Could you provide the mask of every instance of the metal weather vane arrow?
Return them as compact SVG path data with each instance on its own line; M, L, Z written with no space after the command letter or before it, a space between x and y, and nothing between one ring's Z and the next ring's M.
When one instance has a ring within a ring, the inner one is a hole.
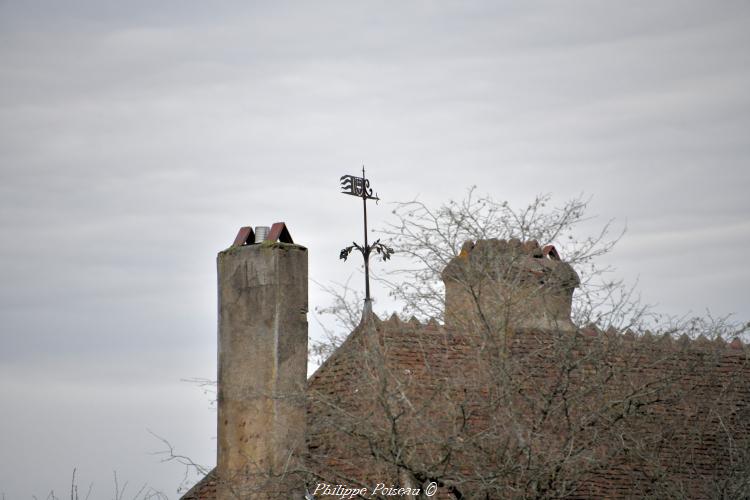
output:
M364 259L365 275L365 293L364 316L372 312L369 281L369 258L373 251L382 256L383 261L388 261L395 250L380 242L380 238L372 244L368 245L367 224L367 199L372 200L379 201L377 194L373 194L369 181L365 176L365 170L363 165L361 178L353 175L345 175L340 178L342 193L362 198L363 202L364 238L364 245L360 245L355 242L351 245L341 250L339 258L346 261L350 253L355 249L360 251Z

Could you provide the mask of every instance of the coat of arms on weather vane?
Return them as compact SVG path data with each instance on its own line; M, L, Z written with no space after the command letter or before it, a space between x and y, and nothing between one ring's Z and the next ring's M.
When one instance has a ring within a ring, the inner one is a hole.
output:
M340 255L340 259L346 261L348 256L355 248L360 251L364 259L365 277L365 296L364 303L363 318L370 314L372 310L369 281L369 258L373 251L382 256L383 261L387 261L395 251L383 243L378 239L370 245L368 244L367 223L367 199L372 200L379 201L377 194L373 194L369 181L365 176L365 170L363 165L361 178L353 175L345 175L340 178L342 193L362 198L363 202L364 238L364 245L360 245L355 242L351 245L341 250Z

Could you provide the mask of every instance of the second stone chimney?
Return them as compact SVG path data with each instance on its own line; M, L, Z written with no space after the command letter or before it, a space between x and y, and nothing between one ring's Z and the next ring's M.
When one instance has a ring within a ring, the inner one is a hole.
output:
M580 282L578 275L568 263L562 261L553 245L542 247L534 240L523 243L516 239L506 240L490 239L465 242L459 255L450 261L442 275L446 290L445 305L445 322L448 327L458 330L487 332L500 335L516 329L567 330L574 328L570 318L573 292Z

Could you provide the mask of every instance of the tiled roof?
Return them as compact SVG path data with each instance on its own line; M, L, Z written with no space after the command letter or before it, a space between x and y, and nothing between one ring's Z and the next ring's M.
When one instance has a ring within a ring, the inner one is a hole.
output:
M355 329L341 346L308 380L310 399L308 406L308 442L311 458L311 468L318 476L332 482L367 483L373 476L389 473L373 467L367 456L361 456L341 447L342 437L336 428L341 422L329 422L334 406L348 408L354 413L363 409L357 406L357 395L373 389L362 381L363 365L368 362L359 356L368 346L376 345L392 373L403 384L418 384L421 391L435 390L435 396L443 389L442 382L452 380L471 380L473 367L477 366L477 346L470 335L448 330L434 321L424 324L416 320L402 321L395 315L384 322L373 315L370 321ZM598 339L620 342L620 346L636 346L631 355L638 377L648 376L660 367L646 362L651 355L679 350L683 359L703 353L717 354L716 371L741 377L738 396L750 400L748 350L738 339L728 344L720 339L712 341L702 338L694 340L649 335L637 336L631 332L601 331L592 325L576 332L583 346ZM614 461L608 470L595 475L579 490L580 498L590 498L603 495L612 498L631 496L633 477L626 464ZM543 384L545 375L543 355L550 338L527 332L519 332L510 339L512 352L519 356L527 356L537 373L529 373L529 384ZM213 500L217 494L213 471L181 498L185 500ZM715 452L709 439L704 443L691 443L694 459L693 467L709 467ZM685 383L697 387L696 397L708 397L714 392L727 389L720 384L714 387L700 380L701 373L685 373ZM746 420L742 427L745 437L750 431ZM687 480L700 481L700 475L695 475ZM480 425L483 417L479 415L474 423ZM672 461L679 462L683 457L672 457ZM747 401L740 403L747 409ZM667 418L680 418L679 414ZM687 441L691 436L680 438Z
M216 498L216 470L213 469L180 498L183 500L212 500Z

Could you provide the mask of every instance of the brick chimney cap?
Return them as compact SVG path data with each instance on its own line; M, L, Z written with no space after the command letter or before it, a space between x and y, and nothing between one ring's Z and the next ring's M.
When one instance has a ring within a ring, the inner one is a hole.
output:
M444 280L452 280L465 281L471 278L472 272L481 277L496 273L500 276L509 276L523 280L527 277L534 282L546 282L550 280L567 288L574 288L579 285L580 279L572 267L561 259L559 253L553 245L549 244L542 247L536 239L523 242L515 238L509 240L492 238L473 241L469 240L463 243L460 253L448 263L442 274Z
M288 229L285 222L275 222L271 227L264 241L277 242L293 244L294 242ZM255 234L252 226L247 226L240 228L234 241L231 247L250 245L254 243Z

